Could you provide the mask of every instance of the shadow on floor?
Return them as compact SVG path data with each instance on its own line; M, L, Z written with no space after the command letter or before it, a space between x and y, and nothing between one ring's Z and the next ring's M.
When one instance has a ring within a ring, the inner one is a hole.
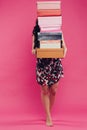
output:
M27 125L44 125L45 124L45 120L43 119L34 119L30 120L23 120L9 121L4 121L0 122L0 126L14 126ZM76 127L87 127L87 122L85 121L77 121L73 120L75 121L67 120L53 120L54 125L63 126Z

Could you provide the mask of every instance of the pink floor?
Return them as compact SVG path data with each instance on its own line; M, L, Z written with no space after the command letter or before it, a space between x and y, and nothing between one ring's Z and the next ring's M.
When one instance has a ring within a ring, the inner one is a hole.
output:
M54 125L53 127L47 127L45 124L45 122L44 117L40 117L36 116L37 117L33 117L26 115L19 116L15 115L17 116L4 116L1 118L0 116L0 130L31 130L29 129L34 130L40 129L42 130L51 129L56 130L60 129L58 130L87 130L87 117L85 116L80 115L76 116L70 115L59 115L58 117L54 116L56 117L53 117L53 121Z

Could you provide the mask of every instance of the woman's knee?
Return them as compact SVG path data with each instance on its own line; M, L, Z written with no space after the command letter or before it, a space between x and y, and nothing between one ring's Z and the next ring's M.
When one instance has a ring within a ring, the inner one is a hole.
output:
M51 89L50 93L54 96L56 95L56 90L55 89Z
M56 95L58 84L56 84L52 86L50 90L50 92L54 97Z
M41 94L48 95L49 91L47 86L42 86L41 92L43 93Z

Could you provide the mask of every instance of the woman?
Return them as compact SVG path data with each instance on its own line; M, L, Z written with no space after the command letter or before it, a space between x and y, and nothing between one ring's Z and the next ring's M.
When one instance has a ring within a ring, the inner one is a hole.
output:
M55 99L56 92L58 87L58 82L61 76L62 78L63 74L63 69L61 61L61 59L57 58L37 58L36 71L36 75L37 81L41 86L41 98L45 109L46 115L46 124L47 126L51 126L53 125L52 121L51 112ZM36 24L33 30L33 38L32 53L35 54L36 54L36 48L39 48L40 44L38 40L38 36L37 33L40 32L40 28L38 24L38 20L36 20ZM63 38L62 42L63 40L62 44L64 49L64 57L65 57L67 49Z

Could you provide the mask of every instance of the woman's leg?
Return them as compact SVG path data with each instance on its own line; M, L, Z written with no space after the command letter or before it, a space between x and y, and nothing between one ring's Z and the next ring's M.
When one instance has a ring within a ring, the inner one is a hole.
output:
M52 108L55 101L56 92L58 87L58 82L56 83L55 84L51 86L50 91L50 112Z
M46 123L48 126L52 126L52 122L50 110L50 105L49 94L49 90L48 86L42 86L41 89L41 98L45 109L46 115Z

